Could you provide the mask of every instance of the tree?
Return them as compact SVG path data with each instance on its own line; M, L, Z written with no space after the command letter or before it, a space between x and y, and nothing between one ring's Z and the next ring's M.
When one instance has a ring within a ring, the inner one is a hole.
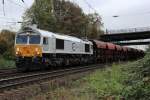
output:
M56 22L52 12L52 9L51 2L52 4L51 0L37 0L37 2L34 2L31 8L26 11L24 16L23 17L25 23L23 23L23 26L33 24L37 24L39 28L54 32L56 31L55 26Z
M48 31L60 33L77 36L78 37L84 37L87 35L88 37L92 36L93 39L93 35L89 35L91 34L99 34L98 26L99 25L93 22L95 22L96 14L94 16L93 14L89 15L84 14L83 10L76 4L73 3L69 1L59 0L36 0L30 9L27 10L23 18L25 22L31 22L29 23L24 23L23 26L24 26L27 24L37 24L40 29L48 30ZM101 20L99 20L100 22L101 24ZM94 19L90 18L93 17ZM98 35L94 35L96 36ZM87 33L89 34L86 34Z
M8 30L2 30L0 34L0 54L2 55L13 56L14 54L14 47L15 37L15 33Z
M88 26L87 31L88 37L93 38L99 38L100 35L104 34L104 33L101 28L103 26L102 19L98 14L99 13L94 13L92 14L88 14L87 16L88 22Z

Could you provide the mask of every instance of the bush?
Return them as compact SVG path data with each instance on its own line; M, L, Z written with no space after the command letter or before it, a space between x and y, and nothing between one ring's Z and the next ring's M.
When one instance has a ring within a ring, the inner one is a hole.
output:
M105 97L114 96L118 98L120 98L123 90L125 87L125 85L123 83L124 78L125 80L125 76L124 76L120 66L115 64L113 64L112 68L108 68L101 70L97 71L95 74L90 76L91 77L89 77L85 79L87 80L89 84L89 89L87 90L91 90L97 94L97 98L101 99Z
M12 60L7 60L3 58L5 57L0 56L0 69L10 68L14 68L15 66L15 62Z
M132 63L128 69L129 70L128 73L129 73L128 76L128 80L126 80L127 88L122 92L124 92L124 96L125 96L127 100L150 100L150 54L148 53L143 59L136 62L137 63Z
M97 94L98 99L101 99L113 96L113 97L118 98L123 97L127 100L150 100L150 53L149 53L142 59L134 62L130 62L123 65L124 64L119 65L113 64L112 68L108 68L101 70L98 71L89 77L86 78L88 85L87 91L92 92Z
M15 33L7 30L2 30L2 32L0 34L0 55L9 60L14 58L14 45L15 37Z
M14 53L10 51L8 51L4 53L3 56L5 59L10 60L14 60L15 58Z
M5 40L0 37L0 54L4 54L6 51L8 47L6 40Z

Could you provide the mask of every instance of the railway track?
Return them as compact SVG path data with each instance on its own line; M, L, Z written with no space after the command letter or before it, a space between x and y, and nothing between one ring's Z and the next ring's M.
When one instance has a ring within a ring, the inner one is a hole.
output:
M78 73L89 71L100 68L103 68L101 67L105 65L89 65L91 66L86 66L74 68L60 70L47 72L34 73L30 74L23 75L19 75L7 78L1 79L0 80L0 90L3 91L8 89L12 89L17 87L20 86L28 84L31 84L39 82L46 80L49 80L65 76L65 75L69 75L73 74Z
M12 68L10 69L0 69L0 79L6 77L17 74L17 69L16 68Z
M0 69L0 73L9 73L13 71L16 71L16 68L9 68L7 69Z

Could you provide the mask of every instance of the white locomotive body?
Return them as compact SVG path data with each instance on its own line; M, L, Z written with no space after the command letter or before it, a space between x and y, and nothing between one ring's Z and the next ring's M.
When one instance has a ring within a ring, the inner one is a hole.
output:
M58 34L50 32L37 29L37 30L40 34L41 35L41 39L43 42L41 43L43 50L42 48L43 53L50 54L54 54L52 53L57 54L93 54L93 46L92 42L88 41L85 41L81 39L74 37L65 35L61 35L57 33Z
M93 58L93 44L91 41L85 40L80 39L75 37L64 35L59 35L61 34L46 31L31 27L26 27L16 34L16 40L15 44L16 52L16 64L18 69L21 70L48 68L61 66L74 65L78 65L92 63ZM36 65L31 67L30 68L31 65ZM39 65L41 66L36 66Z

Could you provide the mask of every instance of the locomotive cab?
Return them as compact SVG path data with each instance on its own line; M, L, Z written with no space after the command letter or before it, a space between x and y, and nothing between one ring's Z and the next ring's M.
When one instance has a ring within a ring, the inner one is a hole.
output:
M15 46L16 56L27 57L34 57L36 56L41 57L42 55L41 40L41 36L38 34L34 32L20 32L22 33L18 33L16 36L16 41Z
M47 49L48 45L48 39L47 37L43 37L39 32L29 28L25 29L23 29L19 32L16 35L15 41L15 45L16 61L16 65L18 70L21 71L25 71L32 68L32 69L36 68L35 69L39 67L33 65L37 64L35 65L40 65L42 61L42 55L43 57L42 51Z

